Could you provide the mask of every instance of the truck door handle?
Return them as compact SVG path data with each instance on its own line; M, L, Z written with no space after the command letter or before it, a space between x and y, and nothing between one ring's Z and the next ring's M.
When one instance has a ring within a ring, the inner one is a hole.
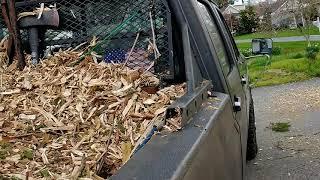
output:
M241 98L239 97L235 97L234 102L234 111L237 112L241 111Z
M243 77L242 75L241 82L242 85L246 85L248 80L247 79L244 75Z

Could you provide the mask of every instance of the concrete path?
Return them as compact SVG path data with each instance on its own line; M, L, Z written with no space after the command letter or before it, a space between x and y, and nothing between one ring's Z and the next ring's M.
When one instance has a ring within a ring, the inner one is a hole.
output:
M247 180L320 180L320 79L314 79L308 81L284 85L269 87L258 88L253 90L255 105L258 145L259 143L259 152L258 157L254 160L249 162L247 166ZM273 132L270 128L270 123L275 123L278 122L288 122L291 124L290 131L283 133Z
M272 38L273 40L273 42L291 42L306 41L306 38L303 36L293 36L291 37L286 37ZM311 35L310 40L313 41L320 41L320 35ZM249 43L253 40L251 39L247 39L243 40L236 40L236 43Z

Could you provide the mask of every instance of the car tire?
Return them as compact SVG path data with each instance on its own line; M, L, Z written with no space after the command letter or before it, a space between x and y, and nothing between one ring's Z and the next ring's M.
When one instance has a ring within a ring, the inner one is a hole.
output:
M249 123L248 132L247 147L247 151L246 158L249 162L249 160L253 160L257 155L258 151L258 148L256 136L256 130L255 119L254 106L252 98L251 99L249 113Z

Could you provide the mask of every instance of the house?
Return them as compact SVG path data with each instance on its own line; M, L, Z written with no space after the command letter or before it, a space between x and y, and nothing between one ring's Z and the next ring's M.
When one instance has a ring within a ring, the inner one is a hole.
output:
M271 13L271 16L272 26L278 28L284 27L297 28L298 24L301 23L302 23L302 16L296 17L295 13L291 13L294 12L297 8L297 6L295 2L290 0L291 1L287 1L287 0L285 1L279 1L282 3L276 10Z
M224 10L223 8L222 13L226 21L226 22L230 29L233 35L235 32L236 34L237 28L239 25L240 13L243 9L244 11L246 7L245 5L228 5Z
M305 20L302 14L302 13L299 12L299 5L296 0L280 0L276 2L278 7L278 8L271 13L272 26L277 28L286 27L292 28L296 28L300 25L301 26L305 26ZM320 11L320 5L319 3L319 8L318 8Z
M320 31L320 17L317 17L317 20L313 22L313 25L319 28L319 33Z
M231 5L227 6L223 11L222 9L222 14L225 15L230 15L228 16L232 15L238 18L240 17L240 11L245 10L246 6L244 5Z

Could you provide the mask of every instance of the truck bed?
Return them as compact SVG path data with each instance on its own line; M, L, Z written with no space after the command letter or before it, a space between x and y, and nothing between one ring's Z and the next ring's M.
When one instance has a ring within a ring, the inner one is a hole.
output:
M134 179L139 180L146 179L150 180L177 179L240 179L242 176L241 168L242 164L241 159L241 145L239 139L232 138L239 138L239 129L237 124L232 116L234 115L229 96L221 93L216 93L217 97L209 99L207 103L203 104L203 108L193 117L188 125L181 131L174 133L162 133L154 136L148 144L131 158L111 179L115 180ZM233 170L233 174L227 173ZM235 163L230 163L231 160Z

